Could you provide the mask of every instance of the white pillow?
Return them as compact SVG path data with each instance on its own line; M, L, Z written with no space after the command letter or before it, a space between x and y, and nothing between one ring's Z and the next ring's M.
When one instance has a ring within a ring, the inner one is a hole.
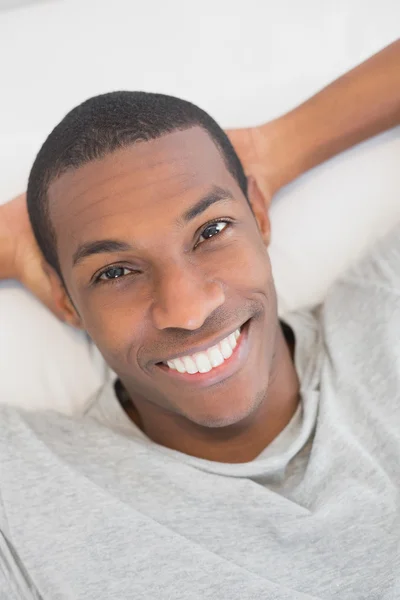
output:
M298 4L290 0L270 1L202 0L197 6L181 0L137 2L130 0L96 1L70 0L66 2L55 1L0 14L0 53L5 58L0 76L3 92L0 98L0 202L24 190L33 158L50 130L70 108L90 96L115 89L142 89L174 94L196 102L215 117L224 127L256 124L282 114L396 38L400 14L400 4L393 0L362 4L362 24L359 0L327 3L310 0ZM277 195L272 208L273 238L271 252L281 312L320 301L337 275L400 217L398 157L400 153L400 137L397 129L364 143L300 178ZM0 400L30 409L49 407L70 414L77 413L106 377L107 368L85 335L58 322L52 315L15 282L0 283Z
M85 334L65 325L52 316L49 311L19 285L13 282L0 283L0 401L32 409L42 409L51 408L69 414L77 414L83 407L85 402L94 391L98 389L105 379L108 370L98 350Z
M338 156L306 174L276 195L272 208L272 243L270 252L278 294L281 314L301 307L318 303L323 300L328 289L341 273L370 248L375 240L385 234L400 218L400 171L398 164L400 153L400 127L397 127Z

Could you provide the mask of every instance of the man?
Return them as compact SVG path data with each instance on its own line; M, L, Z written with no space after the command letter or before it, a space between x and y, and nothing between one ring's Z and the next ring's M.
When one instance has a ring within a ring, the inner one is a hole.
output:
M0 465L0 579L1 598L202 598L225 599L397 598L400 594L400 495L400 345L400 233L399 226L331 290L323 307L278 321L276 299L267 250L270 236L268 209L270 195L291 179L339 151L399 122L399 43L393 44L294 111L262 129L230 133L251 174L247 180L235 152L215 122L199 108L181 100L162 95L122 92L92 98L69 113L46 140L31 170L26 201L34 234L46 261L56 309L68 323L85 329L119 378L108 385L79 418L1 408Z

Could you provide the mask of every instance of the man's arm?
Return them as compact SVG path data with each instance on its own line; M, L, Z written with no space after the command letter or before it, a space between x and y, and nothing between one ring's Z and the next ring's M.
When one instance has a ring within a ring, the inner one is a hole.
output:
M15 278L16 274L13 267L15 263L15 239L10 224L9 215L11 202L4 206L0 206L0 280L2 279ZM4 207L8 205L8 209Z
M285 115L258 127L243 129L229 130L228 134L244 164L246 172L254 174L261 188L270 196L283 186L305 172L346 149L392 127L400 124L400 39L336 80L314 96Z
M26 195L23 194L0 207L0 279L17 279L28 289L59 318L63 321L63 315L55 305L49 279L43 267L44 259L38 247L31 228L26 205Z

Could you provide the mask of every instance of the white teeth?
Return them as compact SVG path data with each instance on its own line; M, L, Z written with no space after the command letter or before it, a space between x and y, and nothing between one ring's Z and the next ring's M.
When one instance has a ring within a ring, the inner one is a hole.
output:
M228 338L228 340L233 351L237 344L236 343L235 333L232 333Z
M179 358L173 360L177 370L181 373L185 373L186 371L183 361Z
M231 356L233 351L230 344L228 340L227 341L226 339L219 343L221 350L222 354L225 359L227 359Z
M209 372L211 369L220 365L232 355L233 351L237 344L237 341L240 335L240 329L238 329L218 344L202 352L196 354L175 359L167 362L167 364L172 370L176 370L181 373L186 373L193 374L198 372L203 373Z
M189 374L193 374L198 372L198 368L195 361L190 357L187 356L182 358L183 363L186 370Z
M224 362L224 358L221 352L217 347L213 347L213 348L207 350L207 354L213 367L217 367L218 366Z
M209 359L209 358L205 352L202 352L195 355L194 356L195 361L199 372L204 373L208 372L212 369L212 365Z

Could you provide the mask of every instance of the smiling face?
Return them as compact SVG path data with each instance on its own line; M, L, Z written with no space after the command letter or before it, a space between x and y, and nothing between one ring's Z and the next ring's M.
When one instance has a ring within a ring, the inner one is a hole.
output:
M222 427L251 419L266 396L278 329L276 299L266 247L269 239L269 223L265 202L252 182L248 189L254 213L211 138L202 128L194 127L165 135L153 141L137 143L62 175L51 184L48 195L51 219L56 233L59 261L65 283L81 323L113 370L118 374L140 411L150 407L153 414L172 416L176 420L204 427Z

